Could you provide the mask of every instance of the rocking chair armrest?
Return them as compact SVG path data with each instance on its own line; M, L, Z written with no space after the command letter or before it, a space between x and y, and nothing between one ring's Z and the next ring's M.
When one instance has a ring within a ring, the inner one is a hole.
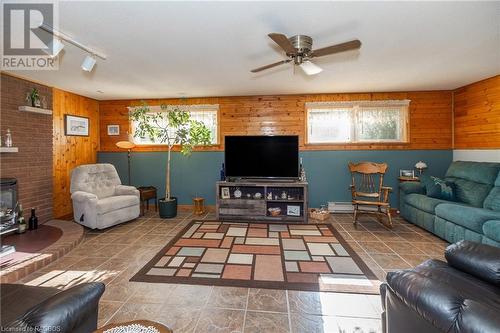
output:
M385 191L391 191L394 189L392 187L386 186L382 186L382 190Z

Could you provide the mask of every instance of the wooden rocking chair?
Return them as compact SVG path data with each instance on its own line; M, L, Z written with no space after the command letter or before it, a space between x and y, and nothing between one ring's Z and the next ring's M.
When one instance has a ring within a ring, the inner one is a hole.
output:
M352 197L352 203L354 207L354 218L353 223L357 224L357 216L359 212L370 213L375 213L380 223L384 224L380 218L382 215L386 215L388 220L388 227L392 228L392 221L390 211L389 194L392 190L392 187L383 186L383 178L388 167L386 163L381 163L365 162L355 163L349 162L348 166L352 177L351 191ZM377 211L360 209L359 206L377 207Z

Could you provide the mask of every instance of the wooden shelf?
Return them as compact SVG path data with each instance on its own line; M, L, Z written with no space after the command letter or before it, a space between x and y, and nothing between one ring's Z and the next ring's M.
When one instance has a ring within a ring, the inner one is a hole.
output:
M19 111L37 113L39 114L52 115L52 110L35 107L25 106L19 106L18 109Z
M0 153L17 153L18 151L18 147L0 147Z

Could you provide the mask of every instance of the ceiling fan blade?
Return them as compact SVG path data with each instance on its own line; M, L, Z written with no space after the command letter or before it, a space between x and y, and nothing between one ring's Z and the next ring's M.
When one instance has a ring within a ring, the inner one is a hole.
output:
M278 33L271 33L267 35L277 44L288 54L293 54L297 51L296 50L292 44L286 36L282 34Z
M358 40L354 40L347 42L330 46L314 50L310 56L313 57L318 57L346 51L358 49L361 47L361 42Z
M251 70L252 73L255 73L268 69L284 64L285 64L291 61L290 58L289 60L285 60L281 61L271 64L267 65Z
M304 72L308 75L314 75L319 73L322 72L323 69L316 65L310 61L309 62L308 60L303 62L299 65Z

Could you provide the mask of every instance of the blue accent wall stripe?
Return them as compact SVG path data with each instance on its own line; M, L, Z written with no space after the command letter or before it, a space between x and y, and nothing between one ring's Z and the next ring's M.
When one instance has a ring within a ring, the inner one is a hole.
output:
M370 161L388 163L389 167L385 180L385 184L394 188L390 200L393 207L398 207L398 178L400 169L412 169L416 162L420 160L425 161L429 167L425 172L439 177L443 177L452 160L453 154L452 150L355 150L351 151L301 151L301 155L309 184L309 195L310 207L317 207L330 201L350 201L350 175L347 168L348 162ZM224 158L224 152L195 152L187 157L177 152L172 152L172 194L177 197L180 204L192 204L192 199L196 196L204 197L208 205L215 205L215 183L219 178L219 171ZM167 152L131 152L131 178L133 186L143 186L152 185L158 188L160 198L164 198ZM127 177L127 152L98 152L98 162L114 164L124 184L128 182Z

